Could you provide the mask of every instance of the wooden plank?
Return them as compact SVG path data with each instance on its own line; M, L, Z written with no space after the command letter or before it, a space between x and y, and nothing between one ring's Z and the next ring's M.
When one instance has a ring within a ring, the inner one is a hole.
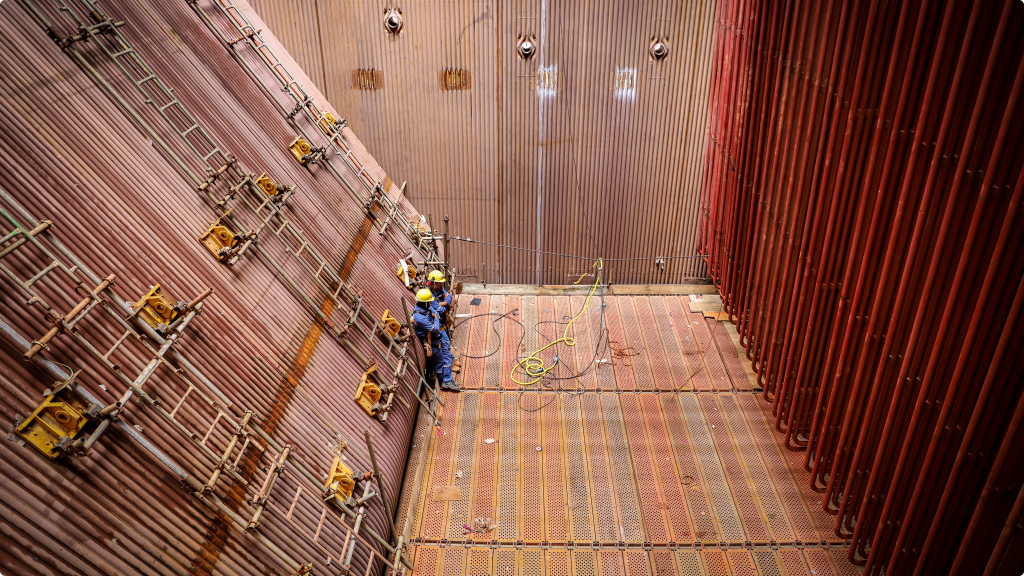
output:
M435 501L457 501L461 500L461 489L457 486L434 486L432 490L432 499Z
M591 290L594 284L567 285L544 285L540 286L519 284L497 284L463 283L461 294L518 295L552 296L563 295L587 295ZM718 294L718 289L712 284L647 285L623 285L601 286L597 292L606 295L677 295L700 294Z
M718 294L718 289L712 284L681 284L677 285L614 285L610 287L611 294L616 295L677 295L700 294Z

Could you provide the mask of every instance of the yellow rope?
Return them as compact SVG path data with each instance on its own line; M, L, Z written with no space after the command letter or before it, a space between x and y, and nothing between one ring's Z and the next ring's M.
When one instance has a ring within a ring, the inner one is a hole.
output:
M555 366L546 366L544 360L537 355L558 343L564 343L568 346L575 346L576 340L568 335L573 323L587 311L592 297L598 288L600 281L600 272L603 268L603 261L599 259L593 264L592 269L596 267L598 271L595 275L595 281L588 295L584 306L581 311L568 322L561 338L553 341L535 351L530 355L521 359L514 365L510 375L510 379L521 386L528 386L536 384L541 381L547 372ZM528 382L523 382L517 379L515 375L517 369L521 369L530 377L535 378ZM582 276L573 284L578 284L586 276Z

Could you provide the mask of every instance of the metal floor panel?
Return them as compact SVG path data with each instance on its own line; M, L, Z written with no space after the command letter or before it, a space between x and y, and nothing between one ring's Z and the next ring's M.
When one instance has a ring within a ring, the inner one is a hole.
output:
M526 304L521 316L530 345L520 346L516 323L500 321L500 334L517 336L500 340L483 321L472 326L470 338L487 339L487 345L465 344L482 352L495 350L494 361L464 362L464 369L479 372L484 389L444 394L445 408L440 428L422 430L431 433L427 467L421 489L403 508L416 516L412 543L419 557L415 574L444 576L498 574L505 576L537 576L856 575L861 571L846 560L848 543L831 536L831 517L823 512L802 465L802 453L783 450L767 404L760 396L731 383L725 391L709 390L741 375L717 346L734 345L726 332L722 341L715 326L689 312L684 299L668 297L613 298L606 315L610 337L632 345L644 342L644 369L622 364L601 368L617 382L644 389L614 392L494 389L488 384L499 362L505 377L523 350L561 336L565 319L582 310L583 297L507 296L473 308L506 312ZM578 344L592 344L601 327L600 313L590 314L571 331ZM463 535L463 526L476 518L491 518L497 526L491 533ZM459 486L461 500L433 501L434 487ZM563 366L575 369L594 360L578 351ZM578 383L594 388L605 378L593 372ZM657 330L638 330L663 317L671 318ZM681 380L698 391L678 391Z

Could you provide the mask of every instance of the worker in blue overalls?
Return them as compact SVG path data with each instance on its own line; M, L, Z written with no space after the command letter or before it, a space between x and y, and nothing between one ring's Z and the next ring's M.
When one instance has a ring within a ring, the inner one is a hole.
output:
M448 339L440 327L439 314L435 312L432 305L435 300L430 290L423 287L417 293L417 303L413 315L413 325L418 337L428 345L427 371L433 370L443 390L458 392L459 388L452 380L450 356L450 347L445 344Z
M451 332L453 325L451 321L453 306L453 294L444 288L445 278L442 272L438 270L433 270L428 274L427 285L435 299L433 307L438 314L441 328L444 333L445 343L447 350L446 362L452 366L453 372L459 372L461 368L455 359L451 341Z
M450 344L450 316L453 305L453 297L451 293L444 288L445 279L443 273L438 270L433 270L428 274L427 285L431 292L435 300L432 307L438 312L441 328L447 334Z

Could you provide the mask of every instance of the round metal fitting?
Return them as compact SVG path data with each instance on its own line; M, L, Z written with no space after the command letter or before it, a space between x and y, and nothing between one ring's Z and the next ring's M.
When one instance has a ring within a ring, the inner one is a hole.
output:
M531 35L526 35L520 37L517 43L517 53L520 58L527 60L532 58L536 53L537 49L537 45L535 37Z
M654 38L649 47L649 52L652 58L659 61L663 59L668 55L669 49L667 41L663 38Z
M383 23L386 31L391 34L396 35L400 32L403 26L403 18L400 10L396 8L388 8L385 12Z

